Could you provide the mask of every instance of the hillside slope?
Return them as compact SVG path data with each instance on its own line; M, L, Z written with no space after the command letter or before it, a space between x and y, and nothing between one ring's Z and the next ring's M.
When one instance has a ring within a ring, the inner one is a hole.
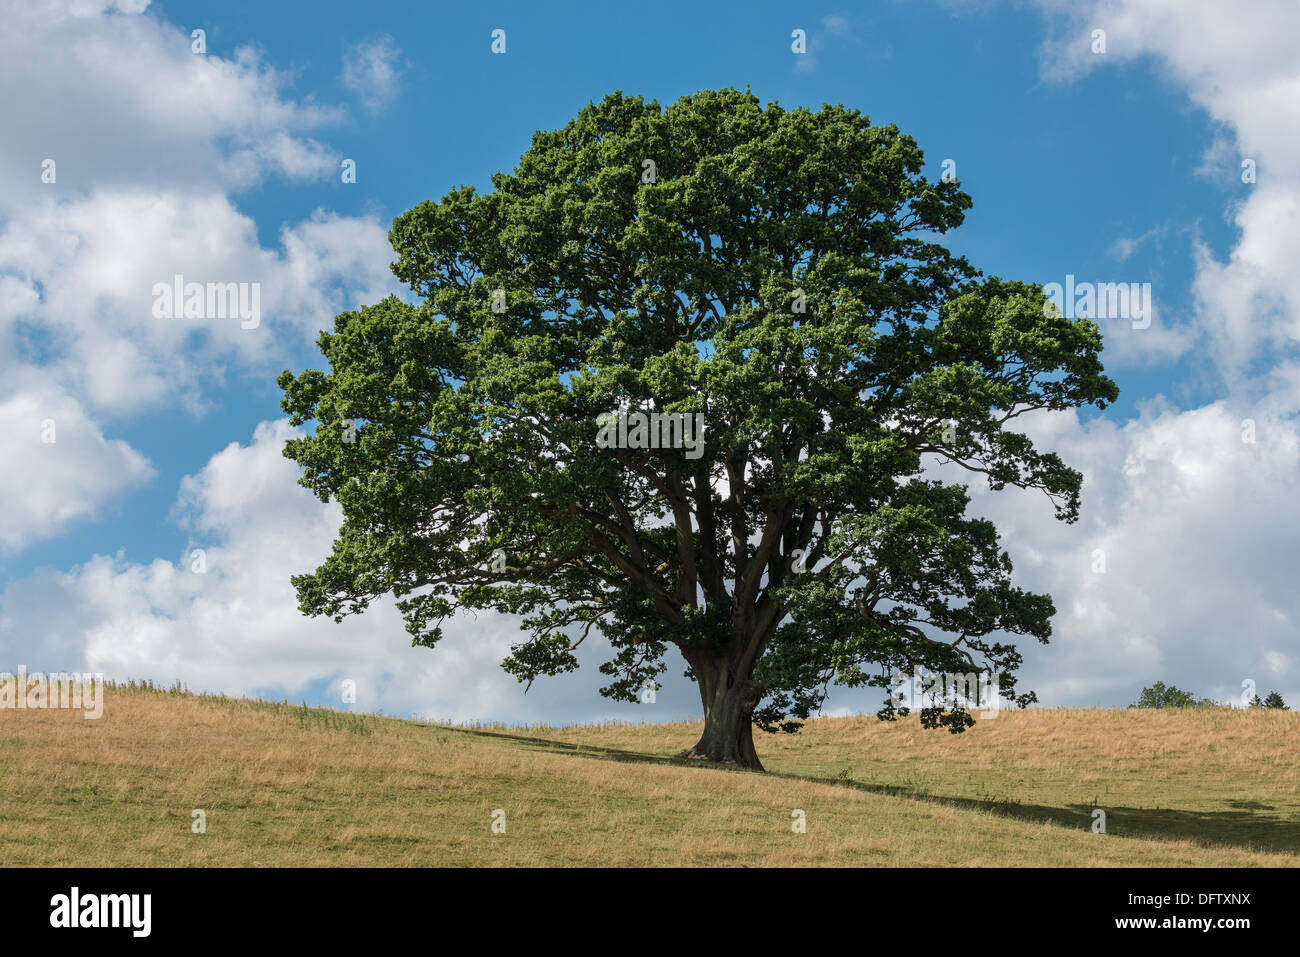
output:
M0 864L9 865L761 865L919 866L1026 865L1296 865L1300 844L1300 773L1294 747L1300 716L1291 712L1040 710L1001 715L961 736L922 731L913 721L887 725L870 718L824 719L795 736L763 737L757 742L770 774L760 775L682 763L671 756L693 741L699 726L687 724L517 730L457 728L272 703L114 688L98 721L58 711L0 711ZM1091 833L1092 810L1107 811L1107 834ZM191 832L194 810L206 814L206 833ZM806 833L791 832L796 809L806 815ZM505 834L492 833L493 815L504 810Z

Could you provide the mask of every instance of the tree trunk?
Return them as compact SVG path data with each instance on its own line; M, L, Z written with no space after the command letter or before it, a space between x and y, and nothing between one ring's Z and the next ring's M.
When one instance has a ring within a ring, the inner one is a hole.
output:
M762 696L763 686L746 677L734 676L728 660L705 659L691 665L700 689L704 712L705 727L701 739L685 754L690 757L730 764L757 771L763 770L753 743L752 713Z

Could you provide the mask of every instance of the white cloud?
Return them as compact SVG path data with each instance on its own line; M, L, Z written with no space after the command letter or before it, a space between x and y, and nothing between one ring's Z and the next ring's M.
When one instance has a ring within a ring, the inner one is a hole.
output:
M14 92L3 103L5 135L0 141L0 176L7 186L0 200L0 212L34 199L145 184L162 190L193 187L243 188L254 185L269 173L307 179L334 173L339 159L306 134L340 118L340 110L282 98L288 79L264 64L253 49L241 48L224 54L210 46L205 56L192 53L189 33L144 12L144 4L122 4L113 13L105 4L89 3L6 4L4 31L0 32L0 86ZM58 178L53 185L41 182L41 160L54 159Z
M400 67L397 62L400 52L394 45L391 37L384 36L373 40L360 42L353 46L344 57L342 78L345 86L359 96L367 109L376 110L390 102L396 96Z
M988 492L973 482L973 510L992 518L1003 531L1022 586L1052 594L1058 608L1053 642L1045 650L1027 649L1025 679L1048 702L1078 704L1132 701L1140 687L1160 679L1218 698L1236 697L1243 679L1270 680L1300 693L1300 676L1278 652L1294 644L1294 623L1300 619L1300 598L1291 581L1300 559L1293 504L1300 495L1300 439L1295 418L1268 407L1238 407L1226 401L1182 412L1159 400L1144 407L1139 417L1121 427L1100 417L1082 425L1074 414L1046 415L1031 422L1030 435L1085 472L1082 519L1072 526L1053 520L1047 502L1031 492ZM1093 571L1101 550L1105 573Z
M194 54L189 32L146 12L147 3L69 2L6 5L0 40L0 85L15 92L0 105L0 176L7 185L0 198L0 398L17 432L6 429L4 442L22 444L32 432L25 417L53 407L60 425L59 453L38 459L46 495L31 488L30 475L14 468L0 470L0 494L32 510L4 520L0 540L12 546L60 532L73 517L89 517L142 476L142 455L102 436L104 422L177 405L198 414L231 371L260 374L283 368L283 349L313 337L337 312L398 288L388 271L386 229L374 217L342 217L321 210L307 221L282 227L280 248L262 248L254 220L237 208L230 195L274 175L303 180L338 175L338 157L309 134L343 116L341 110L285 97L288 78L271 68L250 47L221 52L210 37L206 55ZM243 329L239 320L169 320L153 316L153 287L180 274L188 281L260 284L263 318L257 329ZM54 182L41 181L45 159L53 161Z
M104 502L147 481L155 472L146 458L123 441L106 439L97 424L89 419L78 403L51 383L31 374L0 393L0 488L4 489L4 508L0 510L0 549L15 550L39 539L61 533L73 521L93 518Z
M977 493L974 507L999 523L1023 584L1054 595L1058 609L1053 646L1027 649L1025 681L1055 704L1123 703L1158 678L1222 700L1238 698L1241 680L1250 678L1289 697L1300 695L1300 678L1290 657L1300 606L1291 578L1300 558L1294 503L1300 494L1300 367L1287 355L1300 335L1300 297L1290 279L1300 251L1300 71L1290 38L1300 31L1300 8L1290 2L1262 2L1247 11L1205 0L1098 0L1082 3L1041 0L1054 34L1044 49L1044 71L1056 80L1085 82L1086 73L1147 56L1217 124L1202 172L1240 190L1240 158L1255 158L1259 181L1225 213L1241 236L1225 260L1203 244L1196 246L1195 324L1165 329L1157 311L1149 330L1112 323L1106 331L1108 360L1120 365L1175 358L1191 348L1203 348L1221 373L1227 397L1204 407L1180 410L1160 398L1146 402L1137 418L1121 426L1103 417L1082 425L1074 414L1049 415L1028 423L1035 438L1085 474L1083 518L1073 527L1054 522L1044 503L1022 493ZM1107 54L1091 53L1092 30L1107 31ZM1158 228L1115 246L1121 260ZM1107 572L1092 572L1095 551L1104 551ZM1252 374L1251 363L1269 363L1267 374Z
M1154 226L1138 236L1130 237L1120 237L1114 242L1111 252L1120 262L1127 261L1142 246L1152 239L1163 233L1164 229L1160 226Z
M1044 69L1049 77L1065 81L1141 57L1148 57L1228 134L1215 137L1202 172L1222 171L1226 186L1240 188L1241 159L1254 159L1258 176L1244 200L1230 208L1229 215L1242 237L1224 262L1203 246L1198 249L1195 291L1199 323L1208 337L1218 369L1232 386L1250 387L1249 363L1300 340L1300 292L1293 281L1294 264L1300 260L1300 59L1295 56L1293 37L1300 33L1300 6L1292 0L1261 0L1247 9L1210 0L1037 0L1050 14L1054 35L1044 48ZM1106 30L1107 53L1091 53L1092 30Z
M297 466L281 455L285 439L298 433L283 420L259 424L249 445L233 443L212 457L203 469L182 481L176 509L191 536L176 561L129 562L120 556L97 556L65 573L46 569L11 584L0 596L0 660L46 670L102 671L112 678L148 678L168 684L179 679L192 688L249 694L259 691L295 696L327 683L335 694L343 677L357 681L359 709L465 720L497 717L516 720L592 719L616 714L644 716L645 712L601 702L593 690L600 676L593 672L540 682L529 694L498 665L520 633L514 620L491 614L455 619L437 649L414 648L391 601L377 601L366 614L338 623L301 616L289 576L314 569L328 553L342 515L335 504L325 505L296 483ZM670 712L663 698L655 714L674 719L690 713L690 703ZM194 548L203 548L206 573L192 572Z
M300 334L314 341L320 328L331 328L334 316L345 309L374 303L391 294L401 294L405 289L391 272L390 263L394 257L386 229L376 218L345 217L319 208L311 218L282 230L280 238L282 249L271 258L267 273L271 277L269 301L286 322L296 326Z
M1158 301L1153 299L1149 317L1149 325L1142 325L1145 321L1129 318L1100 318L1095 320L1103 335L1104 347L1103 359L1108 368L1133 367L1166 364L1177 360L1196 344L1203 334L1198 328L1185 325L1173 325L1166 321Z
M310 339L340 311L399 289L387 266L392 254L383 227L375 220L318 212L310 220L282 229L280 251L260 247L255 223L221 194L146 191L95 193L69 202L32 204L14 213L0 230L0 270L9 272L10 336L22 328L46 337L45 365L66 389L107 414L124 415L176 401L197 410L204 404L203 376L216 374L225 362L260 370L276 355L274 347ZM245 328L239 319L165 319L153 315L154 284L171 283L176 274L195 282L243 282L259 284L262 316L257 328Z

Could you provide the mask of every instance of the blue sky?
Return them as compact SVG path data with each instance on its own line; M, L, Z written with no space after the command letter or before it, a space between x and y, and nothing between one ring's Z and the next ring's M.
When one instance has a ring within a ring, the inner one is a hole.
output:
M667 102L706 87L737 86L788 106L843 103L915 136L935 178L948 158L975 205L949 243L987 273L1035 281L1151 282L1157 310L1151 329L1108 325L1107 366L1123 395L1107 412L1035 423L1087 477L1080 525L1056 528L1042 500L987 496L1026 582L1058 597L1057 643L1027 650L1026 679L1048 705L1124 704L1157 678L1228 699L1246 678L1300 697L1294 624L1300 609L1285 576L1300 552L1294 510L1297 304L1286 265L1295 246L1300 147L1294 138L1298 61L1276 38L1295 33L1295 5L1261 2L1249 23L1228 20L1208 2L883 3L820 7L770 3L553 4L86 3L9 10L0 73L25 95L8 104L0 173L13 185L0 200L0 414L10 448L0 472L8 500L0 527L0 668L77 669L330 702L347 675L364 689L359 707L445 716L557 721L647 714L596 698L594 666L527 695L496 668L513 627L495 616L464 623L439 650L409 649L391 613L340 626L295 618L287 574L314 566L328 543L330 514L298 489L277 450L285 435L275 373L319 365L312 340L337 312L398 288L386 271L388 222L413 204L512 167L534 130L560 126L584 104L616 89ZM148 286L179 271L262 282L269 297L262 328L177 335L150 324ZM699 702L685 682L671 682L650 720L693 715ZM32 446L47 416L59 424L59 443ZM833 708L875 710L875 700L843 693ZM187 571L196 546L214 559L203 577ZM1241 182L1241 157L1258 158L1260 182ZM58 160L58 183L40 183L40 161ZM356 160L357 183L340 183L339 162ZM191 30L205 30L206 53L190 53ZM792 53L792 30L807 32L808 53ZM506 30L506 53L491 53L492 30ZM1095 28L1107 29L1107 52L1091 51ZM1240 440L1247 418L1259 438Z

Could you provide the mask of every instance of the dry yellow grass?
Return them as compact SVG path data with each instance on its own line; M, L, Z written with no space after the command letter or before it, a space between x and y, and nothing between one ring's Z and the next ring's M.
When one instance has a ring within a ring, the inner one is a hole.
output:
M834 718L810 721L799 735L762 735L757 747L770 772L847 780L867 789L943 799L954 805L996 808L1026 820L1051 820L1088 828L1095 808L1106 810L1109 835L1171 837L1300 853L1300 712L1203 708L1159 709L1084 709L1037 709L1002 713L960 735L922 729L916 719L881 722L872 717ZM543 730L532 733L558 740L618 746L641 752L668 754L698 732L698 725L682 724Z
M693 741L698 724L522 730L461 729L265 703L110 689L102 719L86 722L78 712L0 710L0 862L6 865L752 865L927 866L1040 865L1295 865L1300 823L1294 743L1300 715L1272 712L1032 711L998 716L960 737L864 718L815 720L801 736L760 739L760 751L772 774L758 775L681 763L670 756ZM1108 835L1090 833L1092 807L1108 810ZM207 833L191 833L192 810L206 811ZM806 812L807 834L791 832L793 810ZM492 834L492 813L506 813L506 834Z

